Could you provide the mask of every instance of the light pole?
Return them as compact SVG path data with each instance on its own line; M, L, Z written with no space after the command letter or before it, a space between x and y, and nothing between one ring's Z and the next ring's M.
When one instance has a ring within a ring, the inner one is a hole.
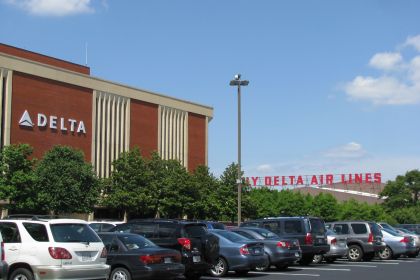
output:
M241 86L246 86L250 83L249 82L248 80L241 80L241 74L236 74L233 81L232 79L230 82L230 86L237 86L238 98L238 167L237 182L238 188L237 192L238 198L237 196L238 204L238 215L237 213L238 226L240 225L241 221L241 194L242 188L241 167Z

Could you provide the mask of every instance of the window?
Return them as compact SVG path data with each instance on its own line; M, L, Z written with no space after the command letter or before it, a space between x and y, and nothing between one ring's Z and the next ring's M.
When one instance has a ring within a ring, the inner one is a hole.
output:
M119 251L119 246L115 238L114 239L115 235L111 234L101 234L100 237L102 240L109 254L110 253L114 253Z
M149 223L141 223L133 225L132 224L131 233L135 233L143 236L147 238L152 238L156 237L156 232L157 224Z
M101 231L103 232L107 232L111 229L115 227L113 224L102 224Z
M100 229L101 224L99 223L92 223L88 225L96 232L98 232L102 231Z
M323 221L319 219L315 219L311 218L310 220L309 218L311 228L311 232L315 234L325 234L326 228L325 230L325 225Z
M128 250L133 250L142 249L146 248L157 247L154 243L147 239L138 235L119 235L118 238L124 245L127 249Z
M159 228L158 232L159 238L175 238L177 228L175 224L159 224Z
M339 235L349 234L349 228L348 224L335 224L333 228L334 233L337 233L335 234Z
M263 238L268 239L278 239L279 237L278 235L268 230L259 228L260 229L254 229L253 231L262 236Z
M207 235L207 231L205 227L206 226L198 225L186 225L185 228L186 237L200 237L205 236Z
M365 224L358 224L352 223L351 226L353 230L354 233L357 234L364 234L368 233L367 228Z
M114 228L111 230L117 232L130 233L132 228L135 225L131 224L122 224L124 225L120 225L115 228Z
M216 233L221 236L232 242L245 242L249 241L248 239L243 236L233 232L227 231L217 231Z
M45 225L41 224L33 223L23 223L23 227L24 226L26 230L34 240L41 242L48 242L49 240L47 231Z
M84 242L101 242L100 238L96 234L87 224L52 224L51 229L53 237L56 242L67 242L71 243Z
M291 221L286 220L284 223L284 229L285 233L292 234L296 234L303 233L302 226L302 224L300 220L289 220Z
M263 223L263 227L268 230L275 232L279 232L280 231L280 227L279 222L273 221L271 222L265 222Z
M245 237L252 240L253 240L257 239L250 234L246 232L242 231L236 231L234 232Z
M14 223L0 223L0 229L4 244L5 243L20 243L21 241L19 231L16 224Z

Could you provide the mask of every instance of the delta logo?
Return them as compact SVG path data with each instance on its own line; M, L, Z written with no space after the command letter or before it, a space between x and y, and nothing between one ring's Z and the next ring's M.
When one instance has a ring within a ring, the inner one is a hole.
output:
M82 120L78 121L74 119L67 119L62 117L52 116L48 116L42 113L37 113L37 121L38 122L34 123L29 113L26 109L19 120L19 126L24 127L28 127L32 128L36 125L37 127L44 128L48 127L55 130L60 130L63 132L68 132L66 131L75 132L81 134L86 134L86 128L84 123Z

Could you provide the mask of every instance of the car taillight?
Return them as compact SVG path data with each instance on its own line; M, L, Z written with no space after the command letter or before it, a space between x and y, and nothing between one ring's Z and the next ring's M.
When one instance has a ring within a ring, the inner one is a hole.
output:
M289 248L290 250L291 244L291 243L287 241L280 241L277 243L277 247L284 248Z
M313 245L313 238L311 234L312 233L307 233L305 237L305 244L309 245Z
M1 242L1 261L5 261L5 253L4 246L4 242Z
M143 256L139 256L140 261L141 261L145 264L154 264L161 263L162 261L162 256L156 255L141 255Z
M178 242L181 246L182 245L183 248L187 250L191 250L191 240L187 238L178 238Z
M338 239L334 238L332 239L331 240L331 245L336 245L337 244L337 240Z
M248 245L245 245L241 247L240 248L239 250L241 255L246 255L250 254L249 250L247 246Z
M400 242L405 243L410 243L410 241L409 237L405 236L401 241L400 239Z
M72 255L64 248L58 247L49 247L48 250L50 254L53 259L72 259Z
M374 237L372 233L369 233L368 242L369 243L373 243L374 239Z
M107 251L105 247L104 247L101 253L100 258L107 258Z

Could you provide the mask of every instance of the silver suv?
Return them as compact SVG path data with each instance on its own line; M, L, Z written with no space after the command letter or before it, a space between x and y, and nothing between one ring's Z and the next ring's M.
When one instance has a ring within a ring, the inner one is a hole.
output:
M372 260L376 254L385 248L385 245L380 227L375 222L365 221L336 221L338 222L327 223L326 226L339 236L347 239L348 253L348 259L351 261L362 261L360 260L368 261Z
M39 220L20 220L12 219L10 220L0 220L0 231L3 238L4 254L5 261L9 264L9 280L17 280L24 279L28 280L41 279L107 279L110 267L106 264L106 250L102 242L98 236L88 225L86 221L71 219Z

